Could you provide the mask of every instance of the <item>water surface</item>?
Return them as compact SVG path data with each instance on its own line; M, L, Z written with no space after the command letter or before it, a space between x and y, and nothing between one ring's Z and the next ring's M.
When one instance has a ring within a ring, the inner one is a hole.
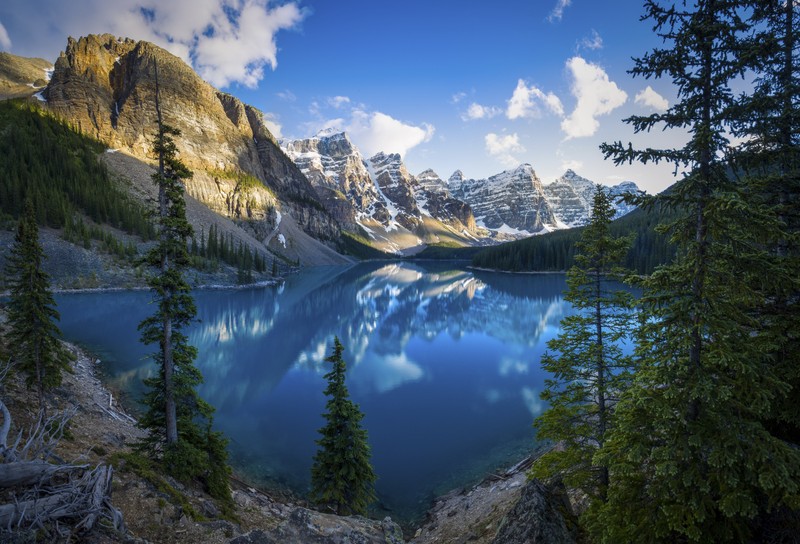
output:
M368 431L381 506L397 519L409 521L422 515L433 497L522 458L536 446L532 421L544 409L539 397L547 374L538 365L547 341L559 334L558 323L572 309L562 300L563 274L513 275L472 271L441 265L401 264L363 264L348 268L313 269L291 277L280 287L233 290L202 290L195 293L199 321L189 329L189 341L199 349L197 364L206 379L199 392L216 408L215 423L229 438L234 469L263 486L285 486L305 495L326 399L323 393L333 335L338 335L346 350L347 382L352 397L366 415L362 423ZM63 335L98 354L109 380L135 398L142 392L141 380L155 372L147 354L153 350L140 344L137 324L153 311L149 292L60 294L57 298Z

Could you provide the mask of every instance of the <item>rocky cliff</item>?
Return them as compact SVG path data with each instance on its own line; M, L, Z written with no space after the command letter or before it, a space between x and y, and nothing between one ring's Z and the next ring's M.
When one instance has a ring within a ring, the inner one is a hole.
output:
M176 140L181 159L196 173L187 184L187 192L218 213L237 220L259 239L266 241L277 227L279 215L289 216L307 233L319 240L334 241L340 237L340 226L318 201L317 192L298 168L281 150L264 123L261 112L230 95L220 92L205 82L183 61L151 43L119 38L106 34L70 39L56 62L52 78L42 94L49 108L78 127L81 131L142 160L150 160L150 147L156 120L154 103L157 65L162 110L167 123L179 129L182 134Z
M466 202L472 207L478 225L503 233L512 234L533 234L557 228L557 219L545 195L541 181L530 164L524 164L512 170L508 170L487 179L466 179L461 171L457 171L448 179L448 185L453 196Z
M570 169L552 183L544 186L545 195L550 203L557 218L566 227L575 227L587 224L590 218L596 184L590 180L580 176ZM616 210L615 219L632 211L636 207L617 200L625 193L636 193L640 191L635 183L628 181L614 186L605 188L614 201L614 206Z
M316 189L323 203L346 229L354 231L358 229L358 221L366 216L381 221L389 217L385 204L378 193L367 169L364 159L345 133L321 133L315 137L306 139L281 141L282 148Z
M401 252L410 248L421 248L426 242L455 241L463 245L473 242L476 227L473 214L469 205L452 197L444 183L432 171L425 171L423 180L410 174L398 154L379 153L366 160L345 133L327 131L306 139L280 141L282 148L311 182L326 207L347 230L366 233L369 243L386 251Z

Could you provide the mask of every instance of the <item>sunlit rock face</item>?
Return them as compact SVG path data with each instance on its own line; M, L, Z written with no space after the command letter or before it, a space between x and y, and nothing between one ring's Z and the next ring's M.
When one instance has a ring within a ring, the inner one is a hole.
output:
M281 147L295 163L316 189L325 205L342 225L349 230L357 229L358 220L367 216L383 223L390 215L368 172L365 161L358 149L354 146L345 133L323 132L312 138L293 140L281 140Z
M195 173L187 183L187 191L219 214L246 221L269 221L271 209L277 207L294 218L306 232L318 239L329 240L339 238L339 225L328 213L320 213L312 204L319 198L314 188L291 160L281 150L265 124L262 113L233 96L219 91L204 81L182 60L154 44L102 34L68 40L67 46L56 61L51 80L42 92L47 107L87 134L145 161L152 161L151 150L157 116L155 107L156 67L158 71L160 103L165 123L182 131L176 142L181 158ZM233 173L244 173L259 181L244 187Z

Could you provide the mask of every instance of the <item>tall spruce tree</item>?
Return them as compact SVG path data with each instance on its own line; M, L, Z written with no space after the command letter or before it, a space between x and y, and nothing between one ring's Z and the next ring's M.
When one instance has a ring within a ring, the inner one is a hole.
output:
M637 374L633 384L616 408L617 420L599 460L608 464L611 477L607 502L590 525L597 539L607 542L743 542L749 538L753 519L762 509L798 504L800 485L800 451L772 435L762 423L786 388L783 378L753 340L753 312L761 298L752 283L762 257L752 225L763 221L759 207L748 204L725 159L729 144L725 136L735 111L730 82L741 76L747 66L750 24L743 17L745 2L722 0L702 0L664 5L654 1L645 2L647 17L654 21L654 30L672 47L658 49L637 60L632 74L648 77L669 77L678 88L679 101L665 113L627 119L638 132L658 126L688 130L689 140L681 149L637 150L619 143L603 146L604 153L619 163L636 160L643 162L670 161L687 173L668 195L658 195L656 201L675 210L679 217L665 227L679 251L673 264L662 267L645 280L636 353Z
M752 49L753 67L757 74L754 91L740 98L733 133L744 140L733 152L734 166L743 179L749 202L771 213L773 222L758 226L762 245L768 252L754 286L762 295L762 303L756 314L760 327L752 332L763 345L762 352L771 354L773 364L777 365L791 388L782 399L778 399L774 413L769 419L769 426L780 436L800 445L800 333L800 257L800 73L797 68L800 64L800 16L797 3L777 0L752 2L757 47Z
M183 329L195 319L196 307L184 274L190 262L187 245L192 229L186 218L183 181L191 177L191 172L179 159L173 137L181 134L178 130L163 123L158 84L158 70L155 66L157 131L152 150L158 161L157 171L151 176L158 188L158 229L157 243L147 254L146 261L155 271L148 279L158 310L140 323L141 339L144 344L157 344L160 349L152 356L158 366L157 375L144 381L149 390L142 400L147 408L138 425L149 433L139 447L162 462L167 470L181 479L201 478L212 495L227 502L231 499L226 477L229 473L226 448L227 442L221 434L211 430L213 408L200 397L195 388L202 382L202 375L194 364L198 349L190 345Z
M631 243L630 238L616 238L610 235L610 224L615 213L609 195L598 185L594 195L591 221L583 230L581 240L577 244L576 264L568 271L565 298L579 312L561 320L562 333L547 346L558 355L546 354L542 359L542 367L553 375L541 396L551 406L536 420L537 437L563 443L564 448L547 453L537 460L532 469L533 476L544 478L559 474L568 486L581 489L593 500L605 501L609 482L608 466L594 461L595 453L602 448L614 423L613 407L630 382L631 357L623 353L621 344L631 333L633 296L618 284L625 274L620 264L624 259Z
M24 206L24 211L19 220L16 234L6 266L10 289L10 299L8 305L9 329L7 343L15 368L27 374L27 384L36 388L40 410L46 410L45 392L61 384L63 372L68 370L71 356L59 341L60 332L55 322L60 318L50 288L48 275L43 269L44 253L39 241L39 232L33 202L28 198Z
M366 431L359 426L363 416L356 404L351 401L345 382L346 364L342 357L343 346L335 336L333 353L325 360L334 366L324 377L329 381L325 393L329 398L324 416L327 422L319 431L322 437L316 441L320 448L315 456L311 472L311 499L319 504L332 508L338 515L365 514L367 507L375 498L373 486L376 477L370 463L370 451Z

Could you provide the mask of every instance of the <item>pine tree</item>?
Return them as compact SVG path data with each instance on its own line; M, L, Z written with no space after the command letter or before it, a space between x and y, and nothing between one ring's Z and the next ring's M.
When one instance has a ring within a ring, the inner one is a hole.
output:
M156 109L158 122L153 151L158 160L158 167L153 179L158 188L158 232L157 243L146 256L147 263L156 270L148 280L158 310L140 323L141 339L144 344L158 344L159 350L152 356L159 368L156 376L144 380L148 390L142 401L147 408L138 425L149 433L138 447L160 461L171 474L181 479L200 478L226 502L230 502L230 491L227 485L221 486L219 482L226 479L228 474L226 440L219 434L211 431L213 408L200 397L195 388L202 382L202 375L194 365L197 349L189 344L184 329L195 319L196 308L184 273L190 262L186 241L192 234L192 229L186 218L183 181L191 177L191 171L179 160L173 136L180 135L179 131L163 123L159 100L158 73L156 65Z
M331 507L338 515L365 514L367 507L375 498L373 484L376 478L370 463L370 451L366 431L359 426L363 416L356 404L351 401L345 382L346 363L342 358L343 346L336 336L333 353L325 360L333 364L333 369L324 376L329 381L325 393L329 398L324 416L327 422L319 431L323 437L316 441L320 448L314 458L311 483L312 487L310 496L314 502Z
M43 269L44 253L39 241L39 233L33 204L30 199L25 202L25 210L19 221L16 235L6 266L10 289L10 299L8 305L8 317L10 328L8 335L8 348L14 362L15 368L27 374L27 384L36 388L40 409L45 410L45 392L61 384L63 372L69 370L70 355L59 341L60 332L55 323L59 318L49 284L49 277Z
M800 32L800 16L796 2L755 1L753 17L758 29L753 50L758 77L753 93L740 98L733 133L744 141L735 151L733 157L737 172L742 175L750 205L759 205L775 219L772 224L758 225L762 243L769 251L754 287L762 293L763 305L758 308L757 317L762 328L753 332L763 344L762 351L770 354L791 388L783 398L778 400L774 413L769 418L769 425L778 435L795 443L800 443L800 338L796 331L800 330L800 190L800 85L798 36Z
M536 421L538 438L561 442L565 448L544 454L533 466L532 475L544 479L560 473L566 485L583 490L590 498L605 501L609 482L608 466L595 462L594 454L603 447L614 420L613 407L622 392L627 389L630 379L631 357L622 353L621 344L626 338L632 325L632 295L617 284L626 272L619 266L629 249L630 238L613 238L610 233L610 225L615 212L607 193L598 185L595 192L591 220L577 246L576 264L567 273L568 288L564 297L579 313L561 320L562 333L547 345L559 355L545 354L541 360L542 367L553 375L541 397L551 405Z
M690 139L683 148L639 151L619 143L602 147L618 163L636 160L643 162L669 161L688 172L668 195L659 195L655 201L674 210L678 217L665 227L679 251L674 263L657 269L645 282L635 356L637 373L633 384L616 407L616 422L598 462L608 463L611 480L607 502L590 529L605 542L739 542L748 540L753 519L763 509L798 504L800 485L800 452L768 433L761 420L771 412L773 401L786 391L786 384L753 339L753 312L761 297L752 287L764 258L751 225L769 220L747 202L725 159L728 143L725 135L735 111L730 85L746 69L749 23L741 18L745 1L702 0L664 7L653 1L646 2L647 17L655 21L655 30L672 48L658 49L637 60L632 73L648 77L669 77L678 88L679 101L665 113L627 119L638 132L662 124L666 128L688 129Z

